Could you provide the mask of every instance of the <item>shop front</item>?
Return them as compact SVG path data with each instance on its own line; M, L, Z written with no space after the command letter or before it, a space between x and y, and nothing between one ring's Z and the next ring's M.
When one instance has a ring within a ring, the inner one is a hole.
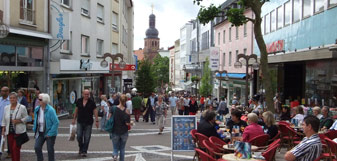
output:
M45 38L33 37L10 33L6 38L0 39L0 87L4 86L8 86L10 89L10 91L16 91L19 89L23 89L28 100L29 106L33 106L30 104L35 97L35 90L39 89L43 92L46 88L45 58L47 54L47 46L48 44ZM44 37L49 37L49 35L45 34L40 34Z
M108 68L102 68L99 61L92 61L88 59L84 60L75 60L61 59L60 62L51 62L51 81L52 87L51 92L51 101L56 110L58 115L67 115L72 114L75 108L75 102L77 99L82 97L82 91L85 89L89 89L91 93L90 92L90 96L99 106L100 100L100 95L104 94L104 82L105 80L104 73L108 73Z

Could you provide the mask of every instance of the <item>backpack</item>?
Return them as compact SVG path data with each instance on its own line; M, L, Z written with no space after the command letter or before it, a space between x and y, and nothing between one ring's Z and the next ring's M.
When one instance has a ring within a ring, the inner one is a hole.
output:
M112 112L113 114L112 115L106 123L105 125L105 129L104 130L110 133L112 133L114 126L114 119L115 111L117 107L115 104L113 107L112 105Z

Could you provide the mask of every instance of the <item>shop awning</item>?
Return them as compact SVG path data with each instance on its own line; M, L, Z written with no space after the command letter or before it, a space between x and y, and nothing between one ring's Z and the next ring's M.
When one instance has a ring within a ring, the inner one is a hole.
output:
M41 32L35 31L24 29L12 27L10 27L9 32L15 34L23 35L28 36L41 38L48 39L53 39L52 35L48 33Z
M223 73L222 72L221 77L225 78L227 74L230 79L232 78L233 79L244 79L246 75L245 73L229 73L225 74L227 73ZM220 74L218 73L217 72L216 77L220 77Z

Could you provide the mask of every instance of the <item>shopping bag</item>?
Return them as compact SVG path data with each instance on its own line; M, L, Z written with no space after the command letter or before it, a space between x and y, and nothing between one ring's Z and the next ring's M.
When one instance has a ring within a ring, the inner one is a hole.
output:
M70 124L70 135L68 139L68 141L74 141L75 140L76 130L77 126L72 124Z
M250 159L251 157L251 144L247 142L236 141L234 144L235 145L234 150L235 148L235 156L236 156L243 159Z
M4 147L5 140L3 139L5 139L4 135L1 135L0 149L0 153L2 153L4 150L5 145Z

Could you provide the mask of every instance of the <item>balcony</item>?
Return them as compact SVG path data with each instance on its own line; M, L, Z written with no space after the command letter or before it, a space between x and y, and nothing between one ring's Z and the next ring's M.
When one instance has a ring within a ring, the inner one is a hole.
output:
M34 25L35 23L35 11L31 9L27 8L25 8L21 7L20 14L20 23L31 25Z

